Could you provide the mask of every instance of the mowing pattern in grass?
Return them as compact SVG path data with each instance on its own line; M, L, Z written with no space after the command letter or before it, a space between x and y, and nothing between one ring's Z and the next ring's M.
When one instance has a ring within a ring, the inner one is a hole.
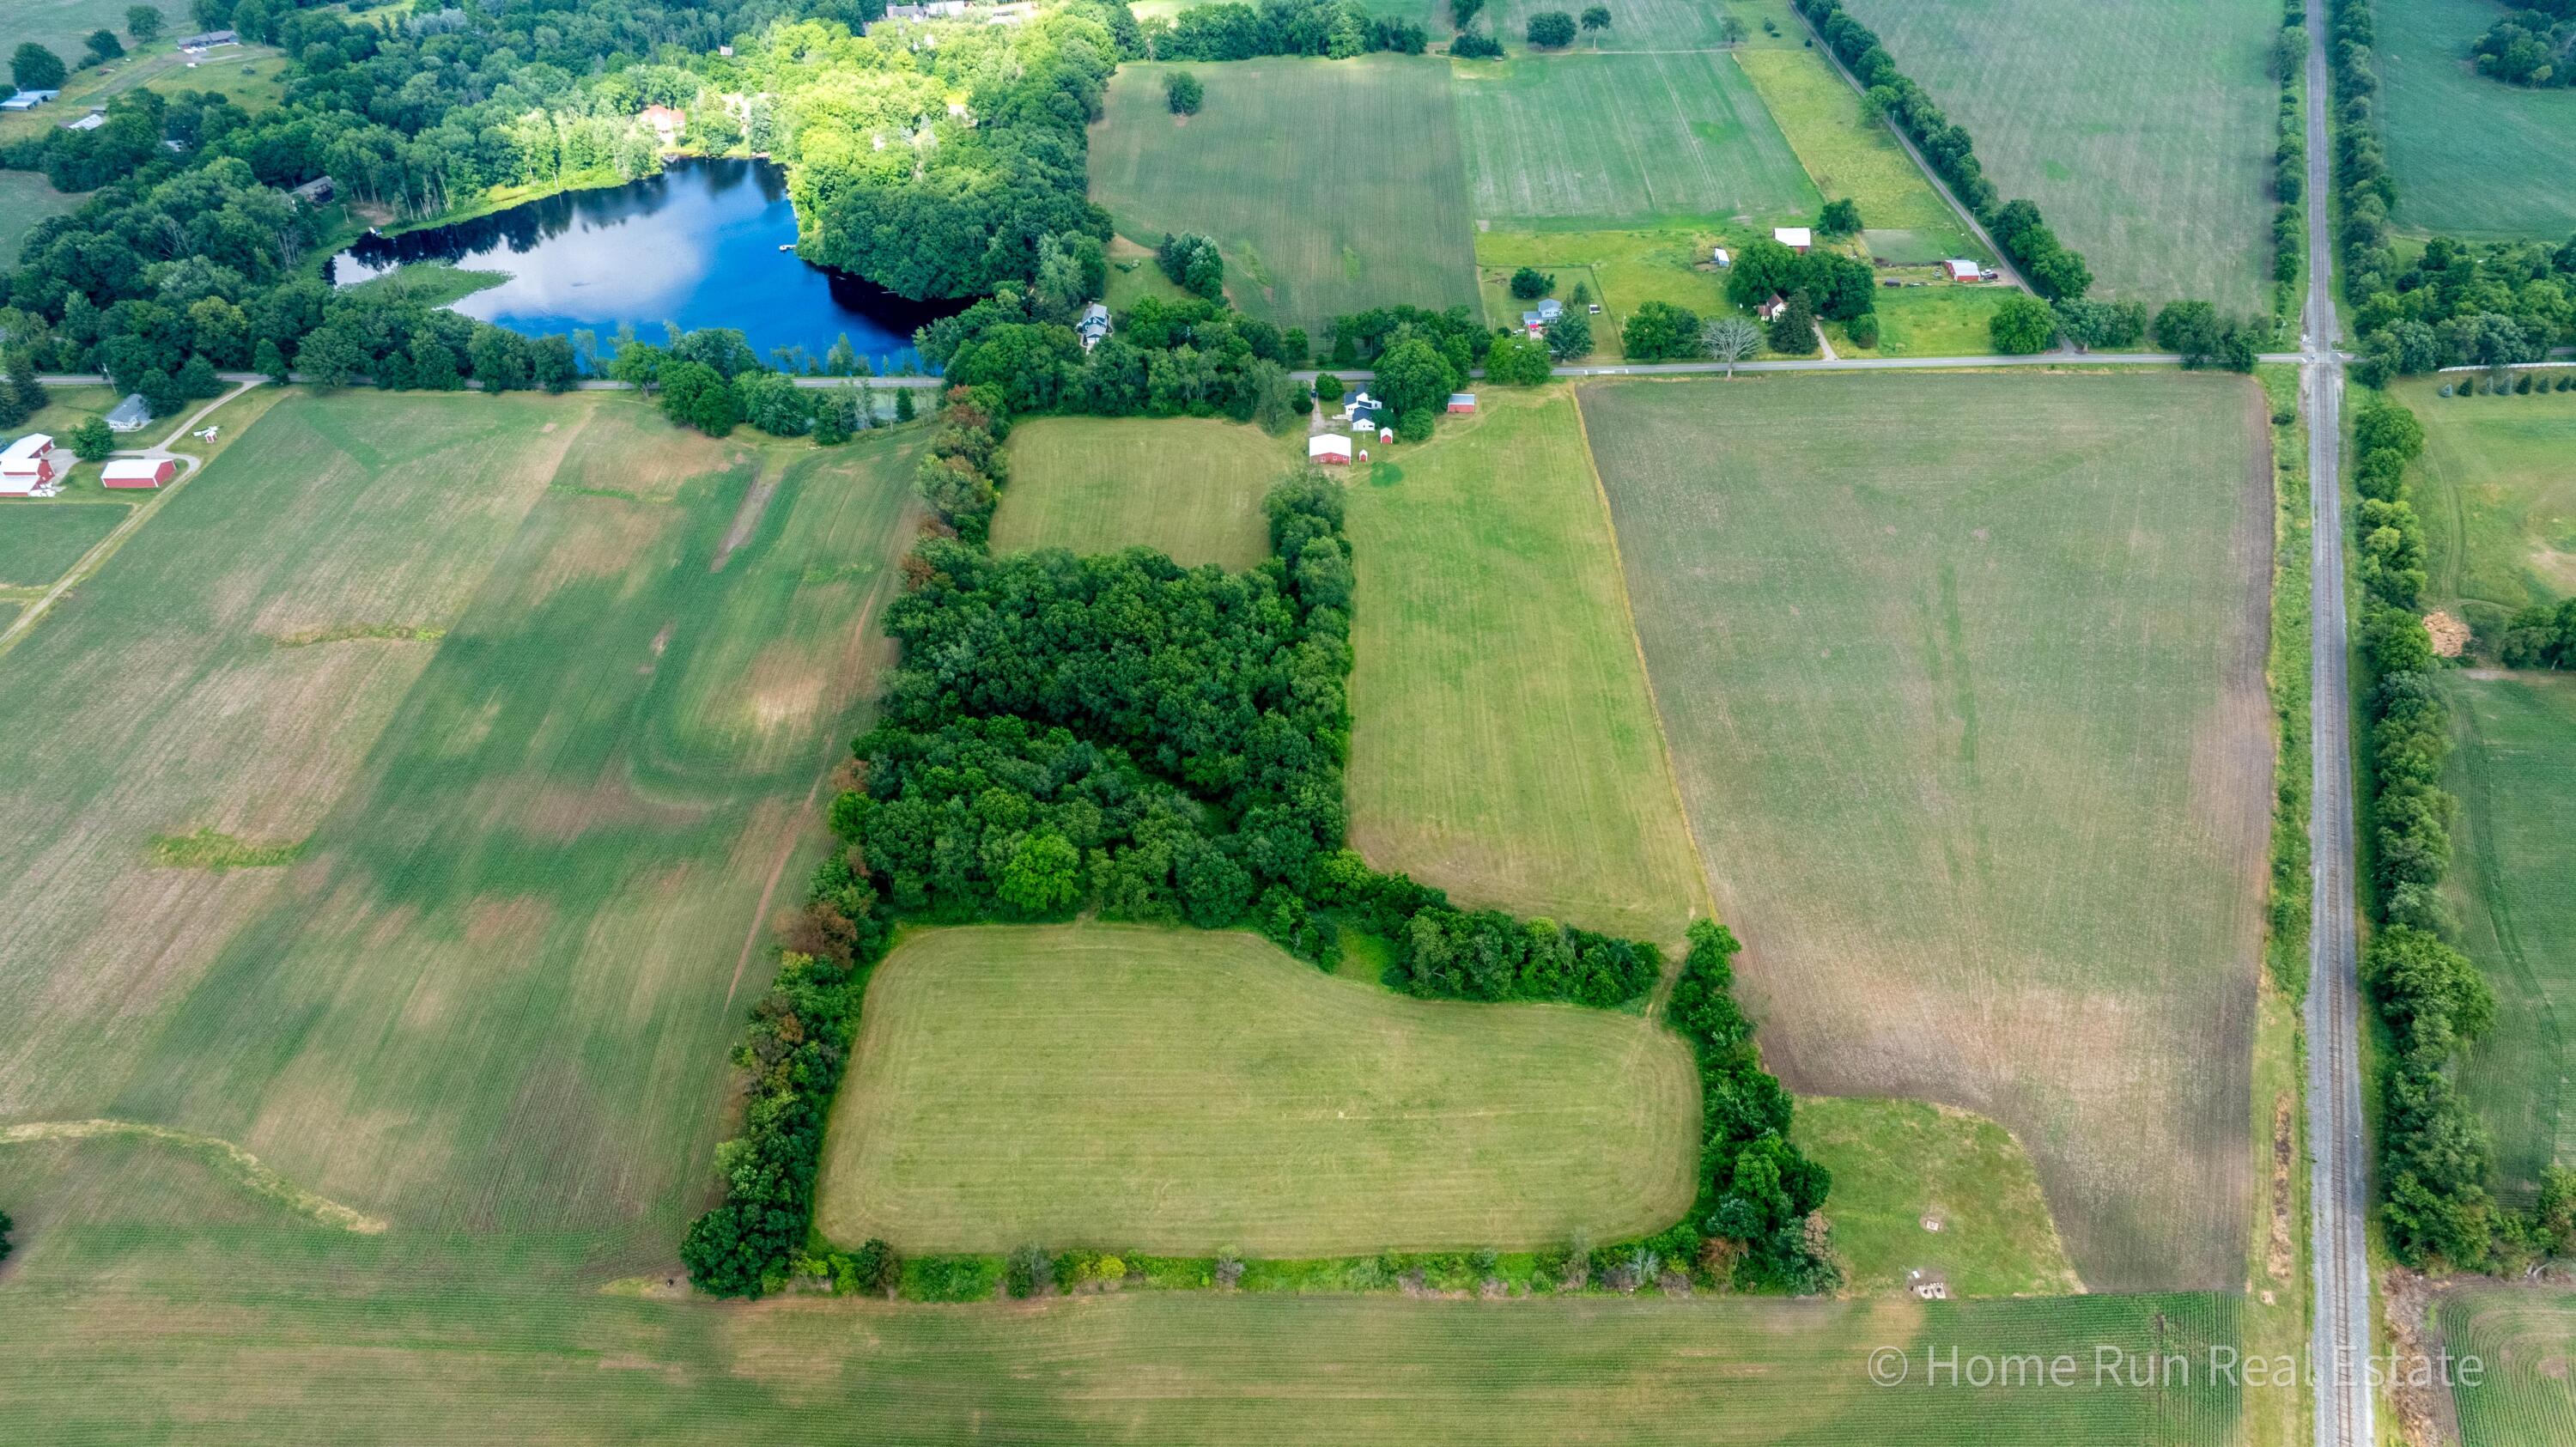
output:
M1202 113L1183 119L1168 112L1160 66L1123 65L1108 90L1104 120L1093 128L1090 161L1091 199L1109 209L1121 234L1150 245L1167 232L1198 232L1218 239L1227 264L1229 293L1249 313L1306 329L1319 344L1331 316L1403 302L1435 309L1476 303L1467 189L1454 124L1447 61L1377 55L1355 60L1264 59L1201 69L1208 93Z
M1040 418L1015 426L1009 443L1010 481L992 525L991 546L996 553L1058 546L1080 553L1110 552L1141 545L1165 553L1186 567L1212 562L1236 571L1252 568L1269 555L1268 526L1261 499L1290 461L1289 444L1249 426L1208 419Z
M1705 899L1620 590L1617 556L1572 402L1560 388L1536 394L1487 388L1478 419L1450 423L1432 445L1403 453L1401 481L1354 489L1348 515L1359 574L1352 701L1351 840L1372 863L1448 888L1459 901L1673 942Z
M1878 33L1900 67L1926 88L1973 137L1986 172L2006 197L2025 196L2038 203L2063 242L2084 255L2097 279L2095 296L2147 299L2206 298L2231 311L2260 310L2267 304L2272 203L2269 194L2277 89L2268 77L2281 11L2277 0L2203 0L2187 4L2072 6L2057 0L1957 0L1939 5L1892 0L1847 0L1847 9Z
M129 508L122 505L11 500L0 514L0 586L36 587L51 584L129 515Z
M2477 1283L2444 1295L2434 1308L2442 1345L2453 1356L2475 1355L2485 1368L2479 1383L2452 1391L2463 1447L2511 1447L2576 1440L2576 1377L2568 1369L2576 1357L2576 1293Z
M2469 621L2490 635L2515 610L2576 593L2576 393L2441 398L2433 378L2402 381L2394 392L2425 425L2426 447L2412 485L2426 528L2429 601L2464 605Z
M2533 236L2562 241L2576 226L2576 171L2567 161L2576 148L2576 90L2520 88L2479 76L2466 60L2470 44L2504 13L2492 0L2375 0L2381 125L2399 198L2394 217L2407 228L2475 237Z
M407 1443L857 1443L1395 1443L1495 1447L1592 1441L1651 1447L1838 1447L1875 1442L1974 1447L2213 1447L2232 1441L2239 1396L2204 1384L2205 1342L2234 1342L2238 1303L2218 1296L1973 1302L1590 1299L1502 1304L1400 1297L1120 1293L1025 1310L788 1298L756 1309L598 1286L604 1272L579 1260L583 1242L351 1234L308 1222L224 1179L211 1164L148 1141L0 1147L0 1177L21 1226L0 1308L0 1400L45 1443L73 1447L365 1440ZM2040 1351L2078 1356L2074 1387L2001 1391L1919 1385L1926 1348L1963 1355ZM2182 1350L2195 1360L2191 1389L2096 1386L2090 1367L2095 1341L2133 1352ZM1881 1344L1906 1350L1917 1383L1885 1390L1868 1384L1866 1354Z
M1132 926L954 928L914 936L876 968L849 1076L836 1104L818 1207L818 1228L846 1244L882 1236L903 1251L999 1251L1030 1242L1196 1254L1228 1246L1266 1256L1365 1254L1383 1249L1532 1248L1586 1233L1601 1241L1663 1228L1690 1204L1697 1153L1697 1073L1680 1039L1635 1017L1563 1007L1422 1001L1323 974L1252 935Z
M0 12L0 60L14 52L21 43L33 40L48 47L67 63L75 62L84 54L86 37L96 29L109 28L129 48L136 43L127 28L126 12L136 0L11 0ZM179 0L143 0L162 13L165 33L176 37L193 32L188 6Z
M630 399L366 395L285 400L142 529L106 570L0 663L0 715L27 740L0 765L0 811L12 820L0 906L0 979L20 1006L0 1022L0 1118L140 1120L231 1140L300 1185L412 1229L654 1225L656 1251L677 1233L720 1124L727 1004L767 883L813 833L805 811L877 655L865 625L911 514L906 449L883 439L829 452L694 444ZM252 841L310 840L285 869L156 869L151 840L201 829ZM433 645L378 640L286 649L272 641L387 617L447 630ZM618 475L647 491L691 455L718 465L643 501L552 488L560 476Z
M1912 252L1991 259L1984 247L1973 239L1887 126L1864 117L1860 96L1835 72L1821 49L1771 47L1739 50L1730 59L1747 75L1816 187L1825 197L1855 199L1878 252L1898 249L1900 232ZM1890 260L1914 260L1919 256L1893 255Z
M82 194L58 192L43 175L31 172L0 172L0 269L14 268L27 235L44 219L74 211L86 199ZM14 42L0 51L0 56L15 48Z
M2488 976L2499 998L2496 1025L2472 1052L2462 1082L2493 1130L2506 1198L2522 1205L2533 1199L2544 1166L2576 1157L2576 1059L2570 1059L2567 1036L2576 997L2576 832L2568 824L2576 815L2576 676L2523 674L2447 679L2456 743L2445 782L2464 806L2453 828L2455 866L2446 883L2463 921L2463 946Z
M1836 1248L1846 1260L1851 1289L1864 1293L1900 1290L1915 1284L1915 1270L1945 1283L1952 1297L2064 1294L2083 1290L2051 1218L2031 1160L2011 1134L1993 1120L1920 1101L1811 1097L1798 1102L1799 1143L1835 1176L1830 1206Z
M1595 227L1696 217L1732 216L1749 221L1793 221L1813 216L1820 198L1758 96L1721 52L1605 55L1577 54L1459 67L1455 82L1459 140L1470 170L1470 197L1476 217L1499 224Z
M1611 500L1650 671L1719 908L1750 946L1740 965L1767 1056L1795 1089L1932 1099L1993 1115L2029 1146L2078 1269L2096 1289L2242 1286L2247 1204L2246 1109L2271 748L2262 675L2271 500L2259 394L2248 381L2182 375L1818 377L1599 385L1580 394Z

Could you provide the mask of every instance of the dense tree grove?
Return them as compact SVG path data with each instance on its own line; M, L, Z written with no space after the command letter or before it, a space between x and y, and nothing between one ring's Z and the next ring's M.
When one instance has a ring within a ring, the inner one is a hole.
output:
M914 340L924 359L950 381L989 391L996 407L1014 415L1055 412L1095 415L1216 416L1281 425L1296 394L1286 371L1307 361L1307 340L1301 330L1281 328L1232 310L1223 300L1142 298L1118 320L1115 330L1086 353L1071 323L1071 311L1028 289L1007 283L966 311L920 329Z
M2339 236L2346 292L2353 300L2352 328L2364 354L2355 375L2373 386L2394 375L2426 372L2447 366L2495 366L2540 359L2553 344L2576 337L2576 236L2555 247L2539 242L2466 243L2439 236L2430 240L2412 262L2402 262L2389 218L2397 196L2376 125L2375 25L2369 0L2333 0L2330 53L2333 61L2335 175L2342 202Z
M1214 62L1269 56L1316 56L1342 59L1379 50L1421 55L1427 46L1428 34L1416 21L1373 15L1355 0L1262 0L1258 7L1234 0L1192 5L1171 18L1153 17L1137 23L1138 53L1148 59Z
M2576 85L2576 0L2508 0L2509 13L2496 21L2471 47L2479 72L2514 84L2539 87Z
M2093 278L2080 255L2064 247L2042 219L2036 206L2024 200L2005 204L1993 183L1984 177L1970 138L1917 83L1901 73L1874 33L1843 10L1840 0L1793 0L1796 6L1866 89L1866 102L1873 114L1891 116L2044 298L2082 298Z

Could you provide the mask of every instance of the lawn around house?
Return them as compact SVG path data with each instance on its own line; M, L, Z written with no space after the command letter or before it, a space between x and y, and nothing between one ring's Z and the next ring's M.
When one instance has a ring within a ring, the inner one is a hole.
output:
M1610 499L1645 654L1718 912L1748 943L1738 978L1769 1062L1795 1090L1961 1102L1997 1119L2028 1146L2076 1268L2095 1289L2242 1285L2248 1194L2247 1108L2273 745L2263 679L2272 500L2263 399L2246 380L2176 373L2084 376L2024 373L1609 382L1580 391L1589 435Z
M1210 562L1237 571L1252 569L1270 554L1269 526L1262 498L1291 463L1290 442L1251 426L1218 419L1036 418L1015 425L1009 442L1010 480L992 524L991 545L995 554L1058 546L1077 553L1115 552L1140 545L1164 553L1187 568Z
M1450 420L1430 445L1399 449L1349 494L1348 521L1356 562L1350 841L1374 864L1444 888L1463 904L1498 907L1621 934L1674 943L1707 901L1622 595L1617 551L1569 391L1554 385L1539 392L1487 387L1476 418Z
M1846 10L1877 33L1901 70L1922 85L1971 136L1985 171L2005 197L2035 200L2064 244L2084 255L2096 279L2093 296L2156 303L2187 298L2210 300L2231 313L2269 308L2273 203L2270 192L2278 88L2270 65L2283 13L2277 0L2205 0L2192 4L2093 6L2050 0L1972 0L1934 5L1895 0L1847 0Z
M2525 237L2562 241L2576 230L2576 171L2566 160L2576 149L2576 89L2514 86L2476 73L2467 58L2470 45L2507 11L2490 0L2375 0L2380 125L2397 191L2394 220L2408 230L2482 239Z
M1319 344L1332 317L1399 302L1434 309L1475 304L1472 235L1464 166L1454 125L1448 61L1377 54L1352 60L1262 59L1199 68L1207 94L1201 113L1184 118L1170 114L1157 64L1124 64L1110 83L1102 119L1091 128L1090 199L1108 209L1121 236L1150 247L1167 232L1207 234L1217 240L1226 263L1228 294L1249 314L1306 330Z
M913 934L875 969L817 1187L817 1230L846 1245L881 1236L906 1253L1005 1250L1028 1243L1205 1256L1225 1247L1262 1257L1367 1254L1384 1249L1530 1249L1585 1235L1604 1241L1661 1230L1691 1204L1698 1153L1698 1072L1682 1039L1634 1016L1562 1006L1424 1001L1327 975L1247 933L1090 924L951 928Z

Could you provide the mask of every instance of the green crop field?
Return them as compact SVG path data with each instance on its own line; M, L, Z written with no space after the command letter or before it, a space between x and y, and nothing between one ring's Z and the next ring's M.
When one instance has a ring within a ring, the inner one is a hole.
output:
M0 268L14 267L26 238L38 223L52 216L70 213L87 199L83 194L58 192L43 175L31 172L0 171Z
M1719 911L1748 943L1740 975L1770 1061L1800 1091L1936 1099L1994 1116L2029 1147L2076 1268L2095 1289L2242 1286L2248 1194L2247 1108L2273 745L2263 681L2272 493L2263 397L2246 380L2178 374L2094 376L2019 373L1606 383L1581 391L1589 436L1609 492L1646 659Z
M1563 390L1485 389L1478 417L1448 421L1432 444L1399 450L1350 496L1349 523L1358 570L1350 784L1353 843L1374 863L1444 887L1463 900L1671 942L1707 904L1621 593L1617 552L1582 438L1580 414Z
M1081 418L1039 418L1016 425L1009 440L1010 478L992 525L992 547L1003 552L1058 546L1087 554L1143 545L1165 553L1187 567L1212 562L1237 571L1254 567L1271 551L1262 498L1291 462L1290 444L1247 425L1207 419Z
M2271 199L2269 191L2278 94L2269 64L2282 13L2277 0L2204 0L2188 4L2092 6L2049 0L1961 0L1935 5L1892 0L1852 0L1846 8L1876 31L1902 70L1930 91L1972 136L1986 173L2006 196L2034 199L2065 244L2083 253L2097 279L2094 295L2147 300L2208 299L2231 311L2263 310L2269 302Z
M1697 1070L1682 1039L1633 1016L1570 1007L1423 1001L1322 973L1255 936L1132 925L955 928L912 936L875 971L848 1081L834 1108L817 1227L837 1242L882 1237L904 1251L1002 1251L1030 1242L1203 1255L1228 1246L1262 1257L1364 1254L1384 1249L1536 1248L1586 1233L1601 1241L1663 1229L1689 1207L1698 1152Z
M1826 197L1857 201L1873 252L1894 260L1935 260L1951 256L1991 259L1986 249L1972 237L1887 126L1864 116L1861 97L1838 75L1820 50L1775 45L1738 50L1731 58L1751 82L1819 192ZM1803 28L1782 27L1787 33L1804 35Z
M2576 230L2576 173L2565 162L2576 146L2576 89L2515 87L2477 74L2467 60L2470 44L2505 12L2490 0L2379 0L2375 7L2381 119L2391 169L2398 187L2397 223L2411 229L2483 238L2534 236L2559 242Z
M2457 739L2446 782L2463 803L2453 827L2455 865L2447 883L2463 923L2463 945L2492 982L2500 1003L2494 1030L2474 1048L2462 1078L2468 1094L2492 1125L2507 1198L2526 1205L2536 1193L2541 1169L2576 1156L2576 1062L2567 1041L2576 1011L2576 838L2567 821L2576 816L2576 676L2479 673L2446 679Z
M2513 1447L2576 1440L2576 1378L2569 1370L2576 1357L2576 1292L2478 1283L2444 1294L2433 1308L2442 1347L2455 1357L2474 1356L2483 1368L2475 1385L2464 1382L2451 1392L2463 1447Z
M1896 1291L1914 1285L1916 1271L1944 1283L1952 1297L2066 1294L2083 1290L2060 1240L2030 1158L2008 1131L1990 1119L1921 1102L1809 1096L1797 1104L1797 1135L1802 1147L1834 1173L1830 1207L1836 1248L1846 1260L1851 1289L1864 1293Z
M1207 94L1201 114L1181 119L1168 112L1158 65L1123 65L1109 87L1103 120L1093 127L1090 159L1091 199L1108 208L1121 235L1151 246L1166 232L1201 232L1218 240L1226 262L1229 293L1247 312L1305 329L1319 343L1332 316L1403 302L1434 309L1476 304L1472 230L1445 60L1381 55L1345 61L1270 58L1201 68Z
M2426 449L2413 479L2414 501L2426 525L2429 600L2462 607L2470 623L2489 634L2518 608L2576 593L2576 393L2440 398L2435 378L2400 381L2394 392L2423 421Z
M1459 145L1467 164L1473 215L1490 224L1587 229L1708 217L1732 217L1741 222L1794 223L1813 216L1821 199L1753 88L1723 53L1577 54L1457 66L1454 84Z
M0 506L0 587L49 585L126 518L130 509L120 504L25 501L14 499Z
M700 1193L725 1104L723 1055L756 968L766 889L819 844L809 811L822 774L842 748L880 644L866 625L912 517L907 449L886 437L836 450L758 450L678 432L632 399L354 395L283 400L150 520L108 566L0 659L0 714L23 739L0 766L0 860L0 985L17 1004L0 1022L0 1121L131 1120L229 1141L305 1187L413 1231L623 1229L646 1223L657 1260ZM153 841L204 831L232 855L292 860L276 867L169 868Z

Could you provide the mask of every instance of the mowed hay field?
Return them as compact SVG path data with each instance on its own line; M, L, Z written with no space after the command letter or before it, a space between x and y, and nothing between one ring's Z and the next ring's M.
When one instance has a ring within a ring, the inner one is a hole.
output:
M2239 1395L2194 1375L2190 1389L2096 1387L2090 1368L2096 1341L2136 1353L2234 1342L2240 1310L2234 1298L2198 1296L1950 1303L1618 1298L1501 1303L1353 1296L1122 1292L1021 1307L940 1307L793 1296L750 1308L636 1289L599 1290L569 1242L485 1242L396 1231L369 1238L321 1228L230 1187L194 1164L119 1142L0 1149L0 1179L18 1202L22 1250L0 1286L0 1404L20 1439L76 1447L317 1441L400 1444L830 1443L1397 1443L1483 1447L1594 1442L1689 1447L1899 1442L1945 1447L2213 1447L2233 1441ZM2072 1389L1986 1390L1918 1385L1926 1353L2072 1352L2084 1364ZM1907 1353L1917 1386L1872 1387L1866 1357L1881 1345ZM66 1179L99 1184L74 1201L54 1188Z
M696 1200L725 1105L723 1053L764 965L754 949L765 889L819 846L810 803L852 722L880 644L868 624L912 515L908 449L898 441L764 451L681 433L629 398L358 395L285 399L135 535L112 562L0 661L0 718L30 739L2 762L0 981L17 1005L0 1024L0 1125L96 1118L141 1121L229 1141L306 1188L410 1230L598 1230L602 1246L661 1260ZM153 841L206 831L293 862L224 871L159 866Z
M2442 398L2434 378L2402 380L2393 391L2426 427L2426 447L2411 483L2425 524L2429 600L2460 607L2471 624L2491 635L2519 608L2576 594L2576 392Z
M1619 584L1619 560L1574 404L1562 387L1536 392L1486 388L1477 417L1448 419L1432 444L1400 449L1351 490L1347 521L1356 559L1350 838L1372 863L1443 887L1459 900L1672 943L1707 903Z
M1253 569L1271 551L1263 497L1292 461L1291 443L1246 425L1211 419L1081 418L1036 418L1014 426L1009 442L1010 477L992 524L991 545L996 553L1059 547L1082 553L1112 552L1135 546L1154 548L1186 567L1212 563L1234 570Z
M131 509L123 504L12 499L0 509L0 587L29 587L51 584L127 517Z
M2379 115L2399 198L2394 219L2408 229L2481 238L2532 237L2560 241L2576 230L2576 171L2566 160L2576 149L2576 89L2517 87L2477 74L2469 61L2469 46L2506 11L2489 0L2379 0L2374 7L2380 87Z
M2472 1049L2462 1084L2493 1130L2506 1198L2522 1205L2536 1197L2541 1170L2553 1162L2576 1158L2576 1060L2569 1051L2570 1026L2576 1023L2576 817L2576 675L2498 674L2483 670L2445 678L2456 738L2446 781L2463 805L2452 826L2455 865L2446 883L2462 922L2462 944L2493 984L2499 1007L2492 1031Z
M1467 161L1473 215L1497 226L1581 229L1730 217L1742 223L1811 218L1822 201L1754 89L1721 51L1627 54L1573 53L1458 66L1454 80L1460 148Z
M1769 1060L1801 1092L1926 1098L1995 1117L2030 1150L2077 1269L2095 1290L2242 1284L2247 1206L2247 1107L2272 745L2263 684L2271 487L2260 393L2244 380L2182 374L2055 376L2019 374L1607 383L1579 393L1616 522L1641 639L1718 909L1749 945L1739 972Z
M2180 0L2162 4L2070 5L2058 0L1851 0L1846 8L1876 32L1901 69L1926 88L1973 137L1983 168L2006 198L2026 197L2038 203L2060 239L2084 255L2096 278L2094 296L2149 302L2197 297L2234 312L2266 310L2269 294L2272 161L2278 89L2269 64L2282 13L2276 0Z
M909 937L872 977L849 1078L836 1102L818 1198L818 1228L837 1242L883 1237L904 1252L1002 1251L1030 1242L1203 1255L1228 1247L1266 1257L1365 1254L1385 1249L1533 1248L1585 1234L1602 1241L1663 1229L1691 1204L1698 1151L1698 1076L1685 1043L1637 1017L1568 1007L1423 1001L1320 972L1253 935L1140 926L950 928Z
M1229 295L1249 313L1306 330L1319 343L1332 317L1399 302L1435 309L1477 303L1470 212L1452 108L1449 64L1437 58L1379 55L1350 60L1266 59L1197 68L1207 93L1202 113L1182 119L1168 112L1161 65L1122 65L1091 135L1090 198L1110 211L1119 233L1150 247L1167 232L1195 232L1215 237L1225 257Z
M2442 1347L2454 1357L2475 1356L2484 1368L2476 1385L2457 1385L2451 1393L2461 1442L2467 1447L2518 1447L2576 1439L2576 1318L2576 1292L2477 1283L2445 1294L2432 1308Z

